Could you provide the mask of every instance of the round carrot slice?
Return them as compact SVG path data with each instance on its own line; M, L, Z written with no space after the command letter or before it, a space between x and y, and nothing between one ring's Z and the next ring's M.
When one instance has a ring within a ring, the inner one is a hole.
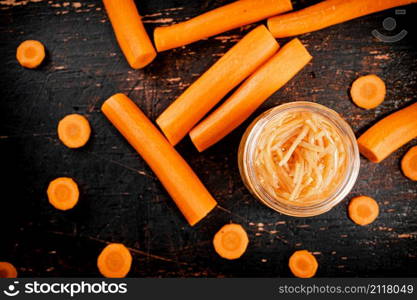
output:
M129 251L123 244L117 243L112 243L105 247L102 251L98 258L97 265L100 272L104 277L111 278L121 278L126 277L130 270L132 261L132 257Z
M358 106L365 109L371 109L376 107L382 103L385 97L386 93L386 87L384 81L376 75L371 74L371 75L362 76L355 80L352 85L350 92L353 102Z
M289 260L289 267L294 276L301 278L310 278L315 275L318 268L318 263L314 255L309 252L310 251L304 250L300 250L293 253Z
M45 57L45 50L44 45L40 42L36 40L26 40L19 45L16 52L16 57L21 66L28 68L36 68L41 64Z
M74 180L70 178L64 177L60 177L50 182L47 191L48 198L50 203L56 208L60 210L68 210L73 208L77 204L79 197L79 191L78 186Z
M401 162L401 168L405 176L414 181L417 181L417 146L413 146L415 147L410 148L403 158Z
M83 146L86 144L90 137L91 132L91 128L89 123L87 119L83 116L78 114L70 114L65 117L59 122L58 127L58 136L61 141L65 145L70 148L78 148Z
M0 278L16 278L17 276L17 271L16 269L11 263L7 262L0 262Z
M240 258L246 250L249 242L248 236L246 232L241 225L237 224L227 224L222 227L215 235L213 240L213 244L216 252L223 258L231 260Z
M379 213L379 207L377 203L373 198L366 196L359 196L352 199L349 204L348 209L349 216L353 222L357 224L362 226L367 225L371 223L378 217Z

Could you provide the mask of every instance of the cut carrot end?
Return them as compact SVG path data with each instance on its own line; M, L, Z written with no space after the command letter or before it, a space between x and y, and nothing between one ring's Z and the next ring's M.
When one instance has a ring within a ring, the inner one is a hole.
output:
M386 93L386 87L384 81L376 75L371 74L371 75L362 76L355 80L352 85L350 92L353 102L358 106L365 109L372 109L378 106L384 101Z
M0 262L0 278L17 278L17 271L16 269L11 263L7 262Z
M401 167L403 174L411 180L416 181L417 181L417 146L415 146L411 148L407 151L401 162Z
M78 186L74 180L70 178L64 177L60 177L50 182L47 191L48 198L50 203L56 208L60 210L68 210L73 208L77 203L79 199L79 191Z
M39 66L43 61L45 57L45 49L44 45L40 42L36 40L26 40L19 45L16 52L16 57L20 65L26 68L35 68Z
M226 259L232 260L240 258L245 252L247 248L249 241L248 237L246 232L242 226L238 224L227 224L220 229L215 235L213 240L213 244L216 252L222 257Z
M300 250L293 253L289 260L289 267L294 276L301 278L309 278L313 277L316 273L318 268L318 263L314 255L309 252L310 251L304 250Z
M378 217L379 213L379 207L377 203L373 198L366 196L359 196L352 199L349 204L348 209L348 214L352 221L359 225L363 226L367 225L371 223Z
M131 268L132 257L128 249L122 244L116 243L112 243L105 247L100 254L97 261L97 265L100 272L104 277L111 278L124 278L129 272Z
M89 139L91 134L91 129L90 125L88 121L84 116L77 114L68 115L61 120L58 125L58 136L63 144L70 148L77 148L81 147L85 145Z

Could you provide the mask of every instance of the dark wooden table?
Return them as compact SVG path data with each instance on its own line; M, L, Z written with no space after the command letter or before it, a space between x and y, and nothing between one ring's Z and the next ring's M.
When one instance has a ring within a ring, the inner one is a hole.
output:
M196 277L264 277L291 276L287 266L287 259L295 249L307 249L314 252L320 265L317 277L372 276L417 276L417 184L402 176L399 165L400 159L409 147L416 144L415 140L402 148L380 164L374 164L361 157L360 177L348 198L329 212L313 218L295 218L279 214L264 206L251 196L242 184L238 171L236 158L239 141L250 120L221 142L203 153L198 153L187 138L177 147L221 205L194 228L189 226L161 185L144 162L104 117L100 110L101 103L115 92L127 93L153 121L175 98L249 30L254 25L239 29L171 51L160 53L154 62L141 71L130 69L119 49L101 1L24 1L0 1L1 98L0 103L1 194L0 198L1 224L0 258L16 265L21 276L99 276L96 266L97 255L108 242L121 242L131 248L134 260L130 276L140 277L173 276ZM299 37L314 57L312 63L266 102L252 118L269 108L286 102L302 100L318 102L336 110L347 120L358 134L382 117L415 101L417 94L417 54L416 31L412 27L417 11L416 5L406 7L406 15L396 15L394 9L362 18ZM221 5L228 1L146 0L137 3L149 33L157 26L178 22ZM230 222L242 223L250 235L250 243L247 253L238 261L226 261L217 256L212 247L212 237L221 226ZM366 111L354 106L348 96L349 86L356 77L375 72L385 80L388 90L385 102L375 110ZM69 113L80 113L87 116L93 128L92 137L87 146L78 150L69 150L57 140L56 129L59 120ZM47 202L46 189L50 180L61 176L73 177L79 184L82 198L76 208L68 212L57 211ZM362 227L354 225L345 214L349 198L360 193L377 198L381 211L379 218L371 226ZM47 60L38 70L28 70L19 66L15 58L15 49L25 39L38 39L47 46ZM370 33L375 29L386 35L395 35L403 29L410 31L405 38L395 43L380 42ZM396 19L397 27L390 32L383 28L383 22L388 16ZM318 1L297 1L294 8L298 9Z

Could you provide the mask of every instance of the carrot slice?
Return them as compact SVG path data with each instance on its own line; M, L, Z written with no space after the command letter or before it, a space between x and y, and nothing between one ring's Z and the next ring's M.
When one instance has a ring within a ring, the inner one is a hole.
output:
M159 126L171 144L176 145L226 94L252 73L269 58L275 53L279 46L265 26L261 25L250 32L234 46L197 80L158 117L156 121Z
M0 278L17 278L17 271L16 269L11 263L7 262L0 262Z
M403 158L401 162L401 168L405 176L414 181L417 181L417 146L413 146L415 147L410 148Z
M327 0L298 11L274 17L268 19L268 28L276 38L280 38L298 35L318 30L337 24L380 11L417 2L417 0Z
M205 38L210 37L235 28L252 23L257 22L268 17L292 10L292 5L290 0L259 0L255 1L236 1L205 13L181 23L163 27L157 27L154 32L154 41L158 52L167 50L189 44Z
M117 243L111 243L104 248L98 257L97 264L98 268L100 272L104 277L111 278L124 278L129 272L131 268L132 261L132 257L129 251L123 244Z
M245 252L247 248L249 241L248 236L246 232L242 226L238 224L227 224L222 227L215 235L213 240L213 244L216 252L223 258L231 260L237 259L241 257Z
M131 67L135 69L143 68L155 59L156 55L156 52L145 29L135 4L135 0L103 0L105 8L110 20L118 42L121 49Z
M39 66L43 61L45 57L45 50L44 46L40 41L34 40L26 40L19 45L16 53L16 57L21 66L28 68L35 68Z
M58 136L63 144L70 148L78 148L83 146L86 144L90 137L91 132L91 128L89 123L87 119L83 116L78 114L72 114L68 115L61 120L58 125Z
M289 260L289 267L294 276L301 278L310 278L315 275L318 268L318 263L314 255L309 252L310 251L304 250L298 250L300 251L295 251L292 255Z
M376 75L370 74L371 75L362 76L356 79L353 83L350 91L351 97L354 103L358 106L365 109L372 109L378 106L384 101L386 93L386 87L384 81Z
M256 71L238 88L236 92L217 109L191 130L190 137L197 149L201 152L219 141L241 124L270 96L288 82L292 78L311 60L311 56L301 42L297 38L284 45L278 52Z
M417 103L415 103L386 117L378 122L361 135L357 141L361 154L373 162L380 162L390 155L393 152L413 139L417 137Z
M348 213L351 220L357 224L362 226L367 225L371 223L378 217L379 213L379 207L377 203L373 198L366 196L357 196L350 201L348 207Z
M102 111L110 121L135 149L138 153L148 164L157 176L175 202L190 224L194 225L208 214L217 204L210 194L187 163L173 147L135 104L133 101L123 94L116 94L105 101L102 107Z
M68 210L73 208L77 203L79 199L79 191L77 183L73 179L66 177L59 177L50 182L47 191L48 198L50 203L56 208L60 210Z

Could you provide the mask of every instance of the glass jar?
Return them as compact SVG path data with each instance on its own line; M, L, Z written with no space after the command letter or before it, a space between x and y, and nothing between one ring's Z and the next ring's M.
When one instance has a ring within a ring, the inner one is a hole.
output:
M251 193L263 203L276 211L287 215L299 217L306 217L318 215L328 211L333 207L343 200L346 195L350 192L354 185L358 176L360 165L360 161L358 148L355 136L349 124L336 112L322 105L311 102L292 102L272 108L263 113L251 123L243 136L239 147L238 156L239 169L243 182ZM346 165L345 174L341 179L339 184L335 187L331 193L324 198L307 205L297 205L279 200L264 189L254 169L255 153L259 138L262 132L274 118L278 117L282 114L290 112L307 112L318 114L334 126L344 144L346 153Z

